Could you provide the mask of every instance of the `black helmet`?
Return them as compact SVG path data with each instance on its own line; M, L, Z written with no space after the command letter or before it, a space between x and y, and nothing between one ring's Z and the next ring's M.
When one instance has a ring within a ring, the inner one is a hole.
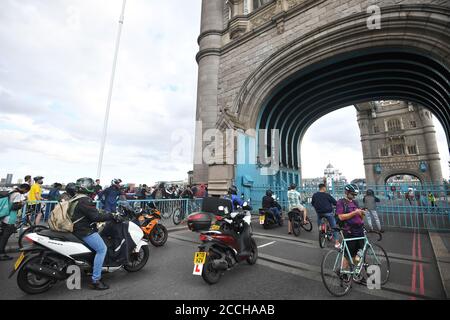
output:
M74 183L68 183L65 188L65 190L69 196L74 197L76 193L76 184Z
M374 191L371 189L367 189L366 194L367 192L367 195L373 196L374 195Z
M78 193L90 194L96 191L94 189L95 184L94 180L90 178L81 178L76 181L76 189Z
M37 176L33 178L36 183L38 181L43 179L45 178L41 176Z
M344 188L346 192L352 193L353 195L357 196L359 193L359 189L357 185L353 184L347 184Z
M123 182L122 181L121 179L113 179L111 182L112 185L118 185Z
M291 191L292 190L295 190L297 187L298 186L294 183L293 182L290 186Z
M228 189L228 193L233 195L237 195L237 193L238 191L236 186L232 186Z
M270 189L266 191L266 196L272 197L273 195L272 189L271 191Z

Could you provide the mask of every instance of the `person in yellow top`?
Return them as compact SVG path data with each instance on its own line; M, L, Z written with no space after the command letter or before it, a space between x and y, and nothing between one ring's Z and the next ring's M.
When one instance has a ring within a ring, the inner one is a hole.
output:
M30 211L35 214L36 214L36 218L35 223L37 226L40 222L42 217L41 206L40 200L41 202L42 200L42 187L44 177L40 176L34 177L34 183L33 185L32 185L28 194L28 204L30 207Z

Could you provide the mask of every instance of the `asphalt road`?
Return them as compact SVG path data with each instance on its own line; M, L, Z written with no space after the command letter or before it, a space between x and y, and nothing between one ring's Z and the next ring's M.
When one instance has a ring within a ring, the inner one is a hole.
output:
M201 277L192 275L193 267L193 255L198 244L198 234L185 230L171 232L167 244L161 248L150 247L150 259L144 269L137 273L130 274L123 270L103 276L112 289L102 292L92 291L87 288L89 278L84 276L81 290L68 290L63 282L56 284L49 292L35 296L27 296L17 286L15 277L6 279L14 262L0 262L0 299L141 299L160 300L173 299L177 300L188 299L201 300L252 299L265 300L280 299L284 300L309 299L336 299L327 292L322 283L320 275L320 262L327 249L319 249L316 224L312 233L303 232L299 237L287 234L287 226L266 231L259 224L254 224L255 239L259 247L260 257L256 265L251 266L244 263L225 273L220 282L215 285L208 285ZM445 297L428 235L411 232L386 232L380 244L387 250L391 263L391 277L387 285L381 290L369 290L363 286L355 284L353 289L345 299L441 299Z

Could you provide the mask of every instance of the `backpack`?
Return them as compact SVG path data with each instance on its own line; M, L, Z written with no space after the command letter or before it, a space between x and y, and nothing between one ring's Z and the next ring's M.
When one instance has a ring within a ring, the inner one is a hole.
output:
M81 218L73 222L71 218L74 212L76 205L80 199L88 196L84 195L79 195L67 201L59 202L52 211L49 219L48 224L51 230L59 232L73 232L73 225L80 221L85 217L81 217Z
M6 217L10 215L11 207L9 199L9 197L12 192L2 191L0 193L0 219Z

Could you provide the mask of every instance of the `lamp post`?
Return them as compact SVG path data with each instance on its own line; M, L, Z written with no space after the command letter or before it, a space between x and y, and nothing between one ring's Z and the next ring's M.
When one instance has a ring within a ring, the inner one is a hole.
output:
M126 0L123 0L122 11L119 20L118 32L116 42L115 52L113 61L112 72L110 82L109 91L106 109L105 113L103 130L99 158L97 172L97 178L100 179L103 159L105 145L106 141L108 124L111 102L112 94L114 82L117 60L121 36L122 28L124 21L124 17L126 4Z

